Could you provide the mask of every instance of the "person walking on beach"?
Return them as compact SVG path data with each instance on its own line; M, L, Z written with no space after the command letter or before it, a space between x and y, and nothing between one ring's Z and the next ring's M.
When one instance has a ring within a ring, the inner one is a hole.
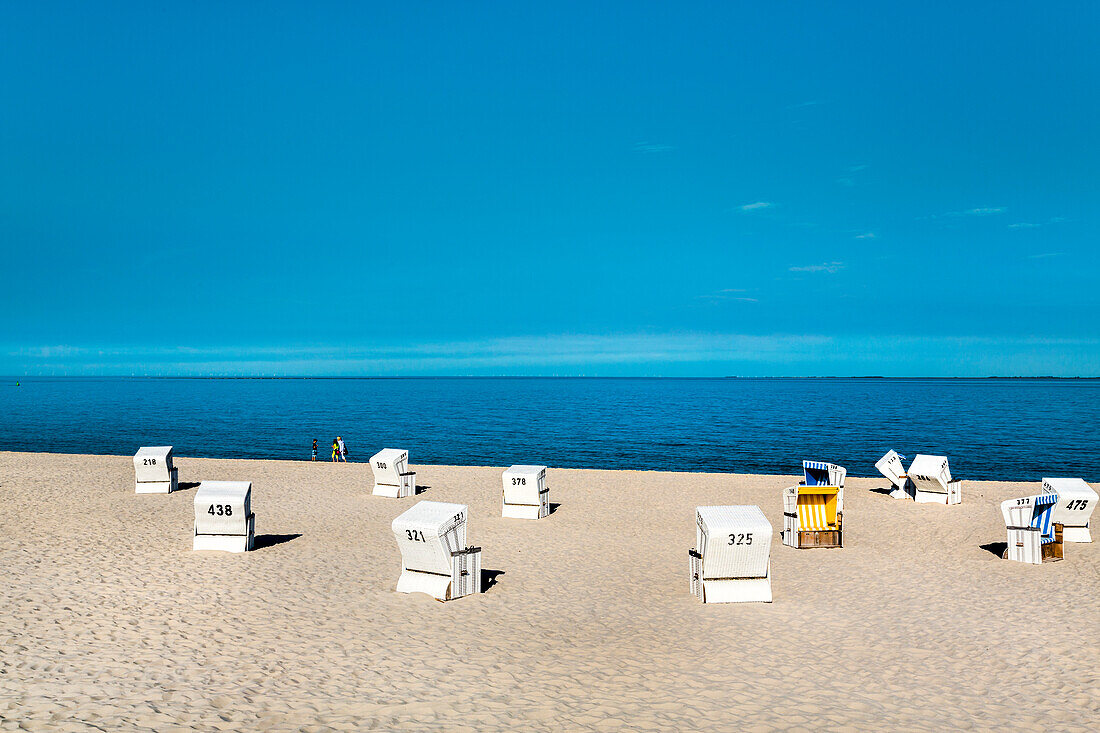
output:
M316 463L318 451L317 439L314 437L312 445L312 455L311 460Z
M347 448L341 436L337 436L337 441L339 448L339 454L341 459L346 463L347 461Z
M334 438L332 445L332 462L337 462L337 457L339 450L338 442Z

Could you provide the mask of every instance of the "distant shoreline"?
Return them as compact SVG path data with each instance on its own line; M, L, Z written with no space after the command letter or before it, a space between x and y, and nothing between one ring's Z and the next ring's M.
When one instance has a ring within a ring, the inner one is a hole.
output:
M734 375L718 376L556 376L538 375L534 376L512 375L447 375L425 376L421 375L359 376L321 376L299 375L264 376L232 375L25 375L21 376L4 376L0 379L16 381L27 380L203 380L734 380L757 381L812 381L835 380L859 381L865 380L900 381L955 381L962 380L979 381L1002 380L1025 381L1100 381L1100 376L1074 376L1070 377L1048 376L886 376L877 375L845 376L741 376Z

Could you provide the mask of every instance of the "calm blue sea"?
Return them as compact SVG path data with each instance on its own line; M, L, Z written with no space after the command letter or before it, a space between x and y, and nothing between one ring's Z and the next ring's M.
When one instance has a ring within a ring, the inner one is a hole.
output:
M381 447L408 448L413 463L496 465L540 463L561 467L772 473L799 473L803 457L838 462L854 476L877 475L872 464L891 447L909 458L920 452L949 455L953 472L959 478L1036 480L1045 475L1065 475L1100 481L1100 380L840 379L658 379L459 378L336 379L11 378L0 379L0 450L132 455L142 445L172 444L178 456L308 459L312 438L318 438L322 460L335 434L343 435L353 460L364 460Z

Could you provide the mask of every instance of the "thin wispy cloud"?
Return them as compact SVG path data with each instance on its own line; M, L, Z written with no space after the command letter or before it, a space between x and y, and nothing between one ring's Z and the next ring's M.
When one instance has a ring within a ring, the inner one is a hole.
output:
M878 238L874 232L866 232L857 235L853 238L858 239L873 239Z
M841 185L848 187L852 187L856 185L856 181L854 174L858 173L868 168L868 165L863 164L849 166L846 170L846 175L843 176L836 179L836 182Z
M771 202L761 201L757 201L750 203L741 205L737 208L743 212L757 211L771 208L775 205Z
M818 264L803 266L793 266L789 268L789 272L822 273L833 274L847 267L843 262L835 261Z
M1008 229L1030 229L1039 228L1047 224L1057 224L1065 221L1064 217L1052 217L1044 223L1028 222L1021 222L1013 223L1008 225Z
M786 108L790 110L802 109L810 107L817 106L822 103L820 101L813 100L803 102L790 105Z
M725 288L713 293L696 296L700 299L712 304L716 304L724 302L734 302L755 303L760 301L756 298L739 294L748 293L747 289L739 288Z
M1062 252L1050 252L1046 253L1042 253L1030 255L1027 256L1026 259L1044 259L1056 257L1061 256L1065 253Z
M917 220L933 220L946 217L952 218L967 217L981 217L992 216L1002 214L1008 211L1007 207L995 206L987 206L985 207L976 207L968 209L947 212L943 214L934 214L926 216L916 217Z
M675 146L661 143L656 143L643 141L641 142L637 142L634 147L635 152L651 154L658 153L667 153L676 149Z

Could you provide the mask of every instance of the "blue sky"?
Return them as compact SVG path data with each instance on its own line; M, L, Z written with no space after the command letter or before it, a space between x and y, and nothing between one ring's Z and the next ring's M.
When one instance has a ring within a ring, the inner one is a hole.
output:
M0 374L75 374L1100 375L1100 298L1097 294L1100 88L1100 3L665 3L408 3L234 4L58 3L8 4L0 13L0 256Z

